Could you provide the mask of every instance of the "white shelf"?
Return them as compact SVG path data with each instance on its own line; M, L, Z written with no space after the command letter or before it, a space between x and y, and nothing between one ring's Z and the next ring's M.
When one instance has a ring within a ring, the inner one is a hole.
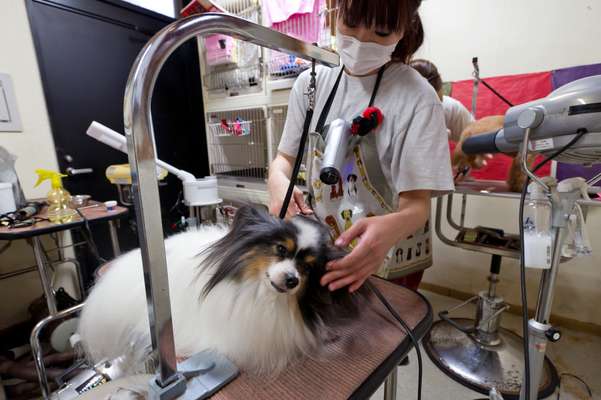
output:
M223 97L205 96L205 113L228 111L241 109L254 108L263 106L284 105L288 103L290 90L278 90L276 91L262 91L258 93L227 97Z
M276 91L285 90L289 91L293 86L296 79L296 77L294 78L283 79L273 80L267 79L267 89L270 91Z
M218 187L218 191L219 197L225 200L247 203L262 204L268 207L269 203L269 198L266 183L258 183L247 184L243 182L234 185L222 182L222 180L219 180ZM231 180L227 179L230 183Z

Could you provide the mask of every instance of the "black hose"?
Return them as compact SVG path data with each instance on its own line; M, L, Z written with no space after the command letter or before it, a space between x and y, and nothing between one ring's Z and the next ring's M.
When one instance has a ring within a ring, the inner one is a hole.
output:
M371 290L390 313L401 325L403 329L412 342L415 348L417 356L418 362L418 386L417 399L421 400L422 394L423 370L423 364L421 352L419 345L419 342L413 334L412 330L408 325L396 311L389 303L378 289L369 281L365 281L365 285Z
M287 210L292 197L296 182L300 169L303 157L304 150L313 114L313 109L309 108L306 114L303 129L295 162L286 195L283 202L279 215L280 220L286 217Z

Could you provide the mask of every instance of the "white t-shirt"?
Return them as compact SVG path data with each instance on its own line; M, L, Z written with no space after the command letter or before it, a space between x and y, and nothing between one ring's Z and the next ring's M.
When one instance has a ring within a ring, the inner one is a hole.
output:
M468 125L474 122L474 118L461 102L449 96L443 96L443 101L442 101L445 117L446 126L449 132L449 139L455 142L459 141L461 134Z
M447 134L444 123L444 114L440 100L431 86L412 68L402 63L393 63L385 70L374 104L382 111L384 118L382 125L374 132L370 133L376 135L377 154L382 171L390 188L398 193L414 190L430 190L434 192L446 192L454 189L451 168ZM344 73L341 80L325 125L338 118L343 118L349 121L361 114L368 105L376 79L376 74L364 77L354 77ZM287 155L295 157L297 152L307 107L307 96L305 95L310 79L309 71L304 71L296 81L290 95L286 122L278 150ZM317 70L316 106L310 129L314 130L322 110L340 71L340 67L332 68L320 66Z

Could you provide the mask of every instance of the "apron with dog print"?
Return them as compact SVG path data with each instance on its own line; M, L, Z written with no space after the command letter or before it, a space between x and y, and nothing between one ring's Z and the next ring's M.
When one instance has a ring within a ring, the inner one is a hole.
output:
M325 185L319 177L327 139L325 121L341 76L341 72L314 131L309 134L307 154L307 184L310 204L317 217L329 227L331 236L335 239L344 231L350 228L354 222L364 218L388 214L394 211L392 198L397 195L387 182L379 164L375 136L378 128L364 136L351 136L343 168L341 169L339 182L335 185ZM432 266L431 236L429 220L425 226L406 239L399 242L389 251L377 275L387 279L399 278ZM370 106L375 98L383 70L382 68L378 75ZM349 245L352 249L357 243L356 239Z

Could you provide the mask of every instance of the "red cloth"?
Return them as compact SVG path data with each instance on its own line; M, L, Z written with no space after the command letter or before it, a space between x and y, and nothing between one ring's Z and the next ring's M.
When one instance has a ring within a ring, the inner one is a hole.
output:
M545 97L552 91L552 72L547 72L536 73L485 78L484 80L498 92L515 105ZM476 118L479 119L488 116L505 114L509 106L500 99L486 87L480 83L479 87ZM478 170L471 171L470 175L476 179L505 180L511 164L512 158L498 153L493 159L488 161L488 165ZM452 83L452 97L460 101L467 109L471 110L473 80L465 80ZM541 176L550 175L550 163L536 173ZM543 160L540 156L537 161Z

